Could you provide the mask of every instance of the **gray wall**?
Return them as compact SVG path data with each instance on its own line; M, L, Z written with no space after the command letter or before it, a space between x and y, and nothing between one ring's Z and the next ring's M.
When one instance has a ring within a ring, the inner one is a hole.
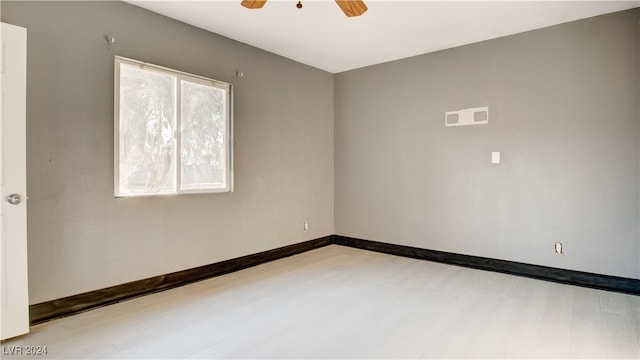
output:
M30 302L35 303L236 257L333 234L333 75L120 2L16 3L1 1L2 21L28 28L28 82L27 137L29 207L28 220ZM235 87L235 193L227 194L121 199L113 198L113 66L115 54L233 83ZM114 47L107 49L106 34L118 39ZM236 70L242 70L246 76L236 81L234 77ZM309 232L302 232L304 220L309 222Z
M20 3L1 1L1 21L28 28L28 104L29 272L31 304L244 255L335 233L374 240L640 279L640 108L640 28L637 9L343 73L335 76L120 2ZM113 55L120 55L234 83L235 87L235 193L227 194L124 199L113 199ZM490 107L489 126L444 128L444 111L484 105ZM503 164L490 165L490 151L502 151ZM557 256L552 251L554 241L564 242L566 254ZM106 34L117 38L116 46L106 49ZM246 77L235 80L235 70L242 70ZM309 232L302 232L302 222L310 221Z
M639 11L635 9L338 74L335 78L335 229L337 234L438 250L640 279L639 208L640 125L639 94ZM489 125L444 128L444 115L446 111L489 105L490 115ZM502 152L502 164L490 164L491 151ZM564 243L565 255L555 255L552 247L555 241Z

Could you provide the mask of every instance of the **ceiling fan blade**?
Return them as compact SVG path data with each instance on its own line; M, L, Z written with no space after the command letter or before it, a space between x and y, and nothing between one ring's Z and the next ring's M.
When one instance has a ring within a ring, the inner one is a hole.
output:
M243 0L241 3L242 6L249 9L258 9L263 7L267 1L268 0Z
M340 7L347 17L352 17L359 16L366 12L368 8L365 3L361 0L335 0L339 7Z

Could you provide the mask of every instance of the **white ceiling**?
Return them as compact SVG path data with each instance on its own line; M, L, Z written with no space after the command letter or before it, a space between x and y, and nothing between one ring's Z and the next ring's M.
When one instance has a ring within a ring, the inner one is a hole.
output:
M240 0L208 1L174 1L126 0L133 4L170 17L311 66L335 73L494 38L640 6L640 0L630 1L397 1L364 0L370 9L361 17L347 18L333 0L303 0L303 9L296 9L296 0L269 0L262 9L251 10L240 6Z

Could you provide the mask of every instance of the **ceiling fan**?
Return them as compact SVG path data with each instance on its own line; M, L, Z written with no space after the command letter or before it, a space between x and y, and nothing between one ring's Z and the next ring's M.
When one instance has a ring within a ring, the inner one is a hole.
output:
M347 17L352 17L359 16L366 12L368 8L365 3L361 0L335 0L335 1ZM240 3L243 7L251 9L258 9L263 7L268 0L244 0ZM300 8L302 7L302 3L298 1L297 7Z

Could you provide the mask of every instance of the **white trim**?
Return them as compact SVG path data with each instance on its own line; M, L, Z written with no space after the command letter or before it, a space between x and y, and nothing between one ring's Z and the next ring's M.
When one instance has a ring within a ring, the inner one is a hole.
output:
M234 149L235 145L234 130L234 104L233 85L229 85L229 89L227 93L227 103L229 108L226 112L227 116L229 117L227 122L228 128L229 137L227 142L228 152L227 150L228 158L228 186L228 192L234 192Z
M180 75L204 81L204 83L208 82L214 86L219 87L222 89L230 89L231 85L232 84L205 77L174 69L140 61L120 56L115 56L115 59L121 61L119 62L127 63L131 65L138 65L144 69L151 68L157 71Z
M119 182L120 176L119 166L120 162L119 149L120 144L119 137L120 105L120 98L119 94L120 90L120 61L118 57L115 57L114 62L114 132L114 195L121 198Z
M182 99L181 76L177 75L175 83L175 117L176 121L173 135L174 137L175 150L173 154L175 167L175 178L174 176L175 186L174 190L176 194L181 194L182 168L182 158L181 154L182 144Z

